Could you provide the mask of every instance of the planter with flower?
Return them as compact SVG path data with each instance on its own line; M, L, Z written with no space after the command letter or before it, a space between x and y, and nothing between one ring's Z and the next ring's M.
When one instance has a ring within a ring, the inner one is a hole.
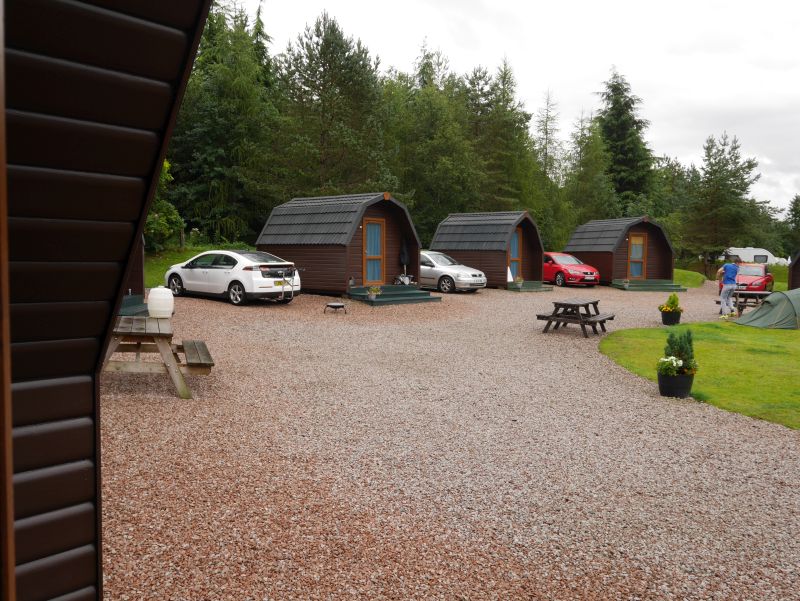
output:
M659 391L662 396L684 398L689 396L693 382L694 375L699 367L694 357L693 342L691 331L687 329L684 333L677 335L673 331L669 334L664 352L665 356L660 359L657 366Z
M519 275L515 277L514 282L518 289L522 289L524 282L524 280L522 276Z
M679 304L678 294L672 293L668 298L667 302L658 306L659 311L661 312L662 322L665 325L677 325L680 321L681 313L683 312L683 308Z
M381 287L373 285L367 288L367 298L373 302L382 292Z

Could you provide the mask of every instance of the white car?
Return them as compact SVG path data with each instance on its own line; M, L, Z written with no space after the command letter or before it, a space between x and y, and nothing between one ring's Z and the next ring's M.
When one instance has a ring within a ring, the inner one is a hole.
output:
M187 293L226 297L233 305L241 305L252 299L273 299L280 303L290 303L301 288L300 276L294 264L266 252L245 250L239 251L213 250L197 255L186 262L173 265L165 273L165 282L175 296Z
M422 250L420 254L420 287L436 289L443 293L447 293L462 290L473 292L481 288L485 288L487 284L487 278L482 271L461 264L451 257L441 252Z

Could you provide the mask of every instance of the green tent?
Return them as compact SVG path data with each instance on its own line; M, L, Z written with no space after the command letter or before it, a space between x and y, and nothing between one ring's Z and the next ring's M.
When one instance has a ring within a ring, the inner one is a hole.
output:
M762 304L755 310L740 317L735 323L761 328L778 329L800 329L800 289L794 289L784 292L775 292L765 298Z

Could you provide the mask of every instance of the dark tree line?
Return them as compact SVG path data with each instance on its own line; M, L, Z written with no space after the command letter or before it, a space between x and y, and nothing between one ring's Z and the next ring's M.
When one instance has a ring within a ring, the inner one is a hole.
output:
M242 9L216 3L211 11L168 154L172 171L158 202L162 219L172 204L188 226L212 241L253 241L273 207L294 197L388 190L408 205L424 243L428 242L439 222L450 212L528 210L537 221L547 248L560 249L575 226L588 220L647 214L665 223L680 252L711 258L728 246L763 246L784 255L799 249L800 197L795 197L787 217L781 221L768 203L753 200L749 188L758 178L756 161L742 156L739 141L724 134L706 139L702 166L687 165L655 155L643 138L649 123L639 114L642 103L623 76L614 70L600 93L597 113L577 119L565 145L560 141L558 106L549 91L537 113L528 113L517 96L515 74L506 61L492 72L481 66L466 74L454 74L442 52L423 47L412 72L381 71L379 61L361 42L346 35L333 17L323 14L278 55L269 55L267 34L259 13L252 22Z

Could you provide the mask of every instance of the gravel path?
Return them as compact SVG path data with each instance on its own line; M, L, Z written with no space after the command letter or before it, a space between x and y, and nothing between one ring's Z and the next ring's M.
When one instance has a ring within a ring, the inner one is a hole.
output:
M104 567L106 599L232 600L333 599L800 599L800 433L692 401L659 398L655 384L630 374L597 352L598 337L583 338L578 328L543 334L534 314L550 310L553 298L591 295L601 299L600 310L618 313L610 329L660 325L657 307L666 293L633 293L603 288L522 294L494 290L445 296L442 303L373 308L352 302L349 315L321 313L327 298L304 294L289 306L261 304L238 308L213 300L177 298L175 338L204 338L217 364L210 376L189 377L195 400L177 399L166 376L105 373L102 385ZM685 321L716 319L713 284L681 294Z

